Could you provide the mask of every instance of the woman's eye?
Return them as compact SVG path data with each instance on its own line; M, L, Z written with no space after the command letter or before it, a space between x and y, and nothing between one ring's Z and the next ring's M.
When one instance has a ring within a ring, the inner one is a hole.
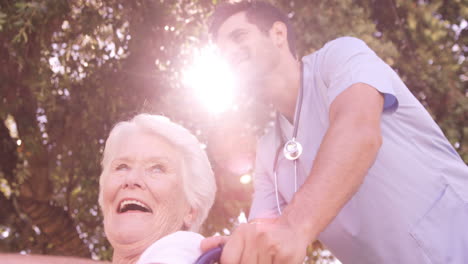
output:
M149 172L153 175L154 174L164 173L166 170L164 166L162 165L154 165L149 168Z
M117 171L120 171L129 169L129 166L126 164L119 164L116 168Z

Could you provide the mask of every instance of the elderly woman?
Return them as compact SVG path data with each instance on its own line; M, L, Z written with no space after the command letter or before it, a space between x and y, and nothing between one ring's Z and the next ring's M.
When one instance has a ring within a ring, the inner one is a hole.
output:
M199 247L202 236L196 233L205 219L213 203L216 190L214 177L207 157L196 138L187 130L163 117L144 114L140 114L128 122L118 123L111 132L106 142L102 164L103 171L100 177L100 186L99 203L103 211L105 232L107 237L114 249L113 263L193 263L201 253Z
M199 142L189 131L164 117L146 114L139 114L129 121L118 123L112 130L106 142L102 163L102 171L100 178L99 203L103 212L105 233L114 250L113 255L113 263L166 263L175 264L184 263L193 264L201 253L200 244L203 237L197 233L213 203L216 190L215 181L206 153L202 150ZM52 259L42 258L46 262Z

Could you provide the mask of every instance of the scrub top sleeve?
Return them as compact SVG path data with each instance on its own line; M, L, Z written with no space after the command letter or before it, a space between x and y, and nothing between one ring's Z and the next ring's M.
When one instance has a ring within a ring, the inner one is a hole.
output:
M398 107L398 101L392 83L392 78L393 70L370 49L362 40L351 37L342 37L327 43L322 50L319 56L320 73L326 85L327 89L326 93L329 107L333 101L339 94L352 85L358 83L364 83L373 87L383 94L384 98L384 112L393 113Z
M257 147L257 153L255 166L254 179L254 190L253 199L249 215L248 220L251 221L255 219L266 218L275 218L279 216L278 214L276 200L275 187L269 174L269 170L268 170L261 151L269 151L263 148L268 144L263 144L261 139ZM280 203L284 203L281 197L280 198Z

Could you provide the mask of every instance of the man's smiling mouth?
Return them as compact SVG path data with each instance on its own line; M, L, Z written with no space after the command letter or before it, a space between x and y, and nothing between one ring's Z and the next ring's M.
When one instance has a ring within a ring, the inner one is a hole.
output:
M133 212L137 212L152 213L152 211L150 207L144 203L138 200L128 198L130 199L123 199L119 204L117 208L117 213Z

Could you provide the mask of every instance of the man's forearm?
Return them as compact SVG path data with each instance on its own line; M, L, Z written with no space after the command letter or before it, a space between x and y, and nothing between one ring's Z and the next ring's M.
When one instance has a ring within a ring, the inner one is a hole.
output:
M299 233L309 234L309 240L315 239L335 217L346 203L358 189L375 158L381 143L380 130L373 127L363 127L346 121L330 127L325 136L316 158L312 169L307 180L299 190L285 210L281 218L290 224L299 228Z

